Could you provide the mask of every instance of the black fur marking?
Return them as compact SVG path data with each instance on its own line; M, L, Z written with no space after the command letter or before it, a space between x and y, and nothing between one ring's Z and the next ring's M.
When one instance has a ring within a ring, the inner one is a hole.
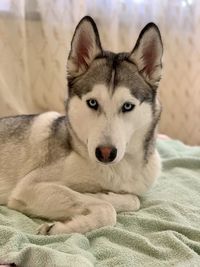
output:
M149 129L145 137L144 144L144 151L145 151L144 155L144 159L147 164L148 162L149 156L154 152L156 143L156 128L160 119L162 110L161 106L157 107L155 101L154 102L152 106L152 111L153 119Z
M59 117L53 121L50 131L50 134L48 138L48 152L46 161L49 163L50 162L55 161L60 158L63 157L67 156L71 151L72 149L71 144L71 140L67 126L68 122L67 121L67 117L65 116L61 116Z
M30 115L23 115L11 116L0 118L0 138L1 140L5 140L12 139L16 141L14 142L19 142L23 141L26 135L27 135L27 131L29 131L34 120L38 115L39 114L32 114Z

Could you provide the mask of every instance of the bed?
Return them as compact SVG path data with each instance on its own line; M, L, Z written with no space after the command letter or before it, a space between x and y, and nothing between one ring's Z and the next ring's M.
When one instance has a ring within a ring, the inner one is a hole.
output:
M193 147L187 146L179 141L159 139L157 142L157 146L162 158L163 168L162 173L155 186L146 195L141 198L141 209L136 212L125 212L118 214L116 227L106 227L90 232L85 235L77 234L50 236L42 236L36 235L36 230L38 226L42 221L38 219L32 219L16 211L0 206L0 264L14 264L20 267L52 266L57 267L66 267L70 266L85 267L95 266L99 267L116 266L160 266L200 266L200 229L199 225L200 219L200 147Z

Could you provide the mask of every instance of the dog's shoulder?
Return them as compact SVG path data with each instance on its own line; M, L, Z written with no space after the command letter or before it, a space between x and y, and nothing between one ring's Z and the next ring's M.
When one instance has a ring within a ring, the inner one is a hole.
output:
M10 138L14 138L18 139L21 135L26 135L27 139L28 137L33 138L36 142L36 140L40 141L46 137L47 137L52 134L53 135L58 132L60 125L62 125L66 121L65 117L60 114L56 112L46 112L41 114L21 115L13 116L0 118L0 138L6 137L10 139Z
M31 115L21 115L10 117L5 117L0 119L0 146L13 146L17 144L22 147L26 148L27 152L31 149L31 153L37 154L36 151L40 154L44 154L47 162L51 161L58 157L63 156L69 153L70 149L70 136L68 131L67 122L67 118L61 114L56 112L46 112L46 113Z

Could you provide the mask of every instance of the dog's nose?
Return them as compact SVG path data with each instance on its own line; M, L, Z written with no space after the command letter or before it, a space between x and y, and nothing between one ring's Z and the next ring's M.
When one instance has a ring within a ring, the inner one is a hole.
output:
M116 148L111 146L112 147L106 146L99 146L98 148L97 146L95 153L98 160L102 162L107 163L111 162L116 158L117 154L117 150Z

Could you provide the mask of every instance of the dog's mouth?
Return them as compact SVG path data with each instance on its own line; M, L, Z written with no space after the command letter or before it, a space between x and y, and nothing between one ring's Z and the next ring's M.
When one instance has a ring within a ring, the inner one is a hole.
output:
M105 166L109 167L107 166L113 166L117 164L118 162L119 161L115 161L107 163L101 162L97 160L96 161L99 165L107 167Z

